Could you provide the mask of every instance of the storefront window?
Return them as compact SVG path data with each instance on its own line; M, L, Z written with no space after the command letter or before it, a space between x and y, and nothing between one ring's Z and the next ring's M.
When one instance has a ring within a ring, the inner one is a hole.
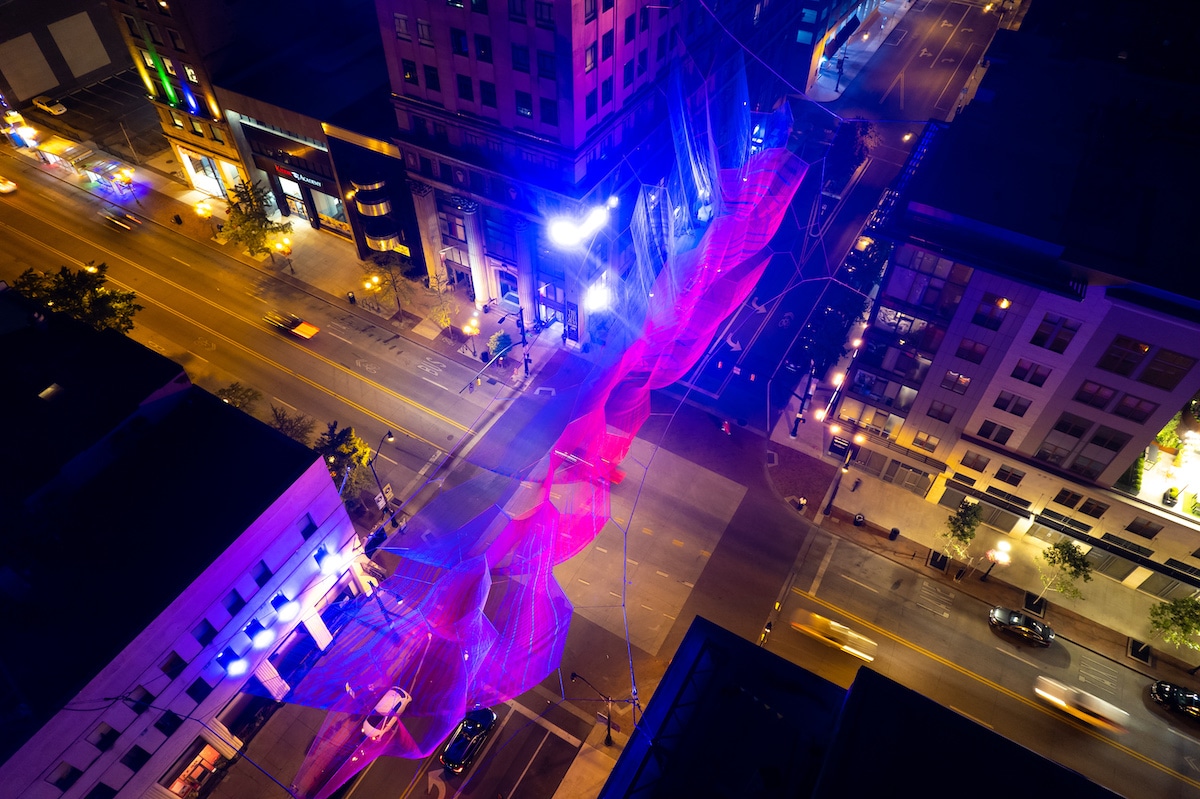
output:
M225 196L224 188L219 175L214 159L180 148L183 166L193 186L206 193L215 196Z
M197 738L195 742L167 773L159 780L159 784L167 789L174 795L188 799L199 794L200 790L225 760L215 748L202 739Z

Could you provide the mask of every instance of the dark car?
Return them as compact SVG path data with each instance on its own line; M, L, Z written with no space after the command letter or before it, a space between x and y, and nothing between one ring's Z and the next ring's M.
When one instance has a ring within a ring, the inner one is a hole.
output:
M490 708L480 708L468 712L452 733L439 759L447 771L459 774L469 767L486 743L497 722L497 715Z
M1200 719L1200 694L1177 685L1163 681L1157 681L1150 687L1150 695L1153 700L1168 710L1196 719Z
M990 611L988 621L991 626L1020 637L1037 646L1050 647L1056 635L1049 626L1030 617L1020 612L997 606Z
M272 310L263 317L268 324L304 339L311 339L319 332L319 328L295 315Z

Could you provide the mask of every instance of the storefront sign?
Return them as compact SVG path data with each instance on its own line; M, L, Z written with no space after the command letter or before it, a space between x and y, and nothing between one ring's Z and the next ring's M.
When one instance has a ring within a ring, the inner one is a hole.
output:
M278 173L295 181L319 188L323 188L325 184L321 181L294 171L285 168L279 165L275 165L275 169Z

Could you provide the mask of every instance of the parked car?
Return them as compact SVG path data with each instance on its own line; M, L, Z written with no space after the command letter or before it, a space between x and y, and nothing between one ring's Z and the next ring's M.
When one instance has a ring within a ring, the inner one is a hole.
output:
M1035 693L1045 701L1072 716L1090 725L1121 733L1128 732L1129 714L1116 706L1087 692L1044 676L1039 676L1035 682Z
M472 763L484 746L495 727L498 717L490 708L479 708L468 712L452 733L440 757L441 762L447 771L457 774L461 773Z
M33 98L32 103L35 107L44 112L56 116L65 114L67 109L61 102L48 96L42 95Z
M988 619L989 624L994 628L1017 636L1037 646L1049 647L1053 642L1055 634L1051 627L1023 613L998 606L991 609Z
M18 188L16 183L0 175L0 193L6 194L14 191Z
M311 339L319 332L319 328L303 320L295 315L272 310L263 317L268 324L304 339Z
M870 663L874 660L877 647L876 642L842 624L815 613L802 611L791 621L791 626L798 631Z
M371 713L366 716L362 726L363 734L374 740L379 740L395 726L398 720L410 703L412 698L405 690L399 687L391 687L379 700Z
M1200 719L1200 694L1180 686L1164 681L1157 681L1150 688L1150 696L1157 703L1172 712L1181 714L1196 719Z

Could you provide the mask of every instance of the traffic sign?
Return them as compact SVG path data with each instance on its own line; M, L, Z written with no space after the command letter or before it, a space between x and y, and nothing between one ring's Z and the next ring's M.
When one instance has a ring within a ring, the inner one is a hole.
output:
M383 485L382 490L382 495L385 497L387 501L391 501L394 497L392 486L388 483Z

